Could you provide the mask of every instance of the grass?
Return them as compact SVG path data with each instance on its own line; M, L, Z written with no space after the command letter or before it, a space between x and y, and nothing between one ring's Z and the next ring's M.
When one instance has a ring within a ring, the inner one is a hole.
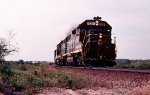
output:
M148 60L132 60L131 62L127 63L118 64L113 67L117 68L127 68L140 69L150 69L150 61Z
M48 70L48 64L41 64L37 66L38 65L30 64L12 64L7 66L6 67L4 63L2 68L2 65L1 68L1 73L0 71L1 76L8 80L9 82L9 86L10 84L12 88L15 88L15 91L18 92L23 92L23 94L29 94L33 93L34 90L35 89L37 89L45 87L59 87L64 88L77 89L81 89L87 87L90 80L86 77L81 76L70 72L59 70ZM6 83L4 82L1 85ZM30 87L30 91L29 89ZM32 88L33 90L31 90Z

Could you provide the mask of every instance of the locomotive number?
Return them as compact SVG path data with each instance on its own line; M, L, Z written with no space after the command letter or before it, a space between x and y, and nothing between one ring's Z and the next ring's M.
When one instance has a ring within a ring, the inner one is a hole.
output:
M101 26L105 26L105 23L102 23L98 22L100 23L96 22L87 22L87 25L92 25Z

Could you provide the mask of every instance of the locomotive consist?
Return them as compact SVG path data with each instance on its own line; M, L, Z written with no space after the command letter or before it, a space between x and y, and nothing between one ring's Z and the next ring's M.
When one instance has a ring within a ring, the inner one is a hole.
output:
M65 65L78 66L84 66L88 65L97 66L111 66L115 65L115 63L114 61L116 57L116 44L115 37L113 40L111 37L111 32L112 28L106 21L102 21L101 18L102 17L95 17L91 20L86 20L82 23L78 25L75 29L70 32L68 36L57 45L57 49L54 52L54 60L56 65L61 65L61 66Z

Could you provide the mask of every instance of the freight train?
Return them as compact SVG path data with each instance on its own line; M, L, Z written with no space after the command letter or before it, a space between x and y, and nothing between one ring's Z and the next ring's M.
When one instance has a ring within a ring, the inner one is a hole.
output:
M112 40L112 34L111 32L112 28L107 22L102 20L101 17L94 17L94 18L90 20L86 20L77 26L76 28L69 32L69 36L68 34L65 39L60 42L57 46L57 48L54 52L54 60L56 65L65 66L113 66L115 65L116 51L116 43L115 36Z

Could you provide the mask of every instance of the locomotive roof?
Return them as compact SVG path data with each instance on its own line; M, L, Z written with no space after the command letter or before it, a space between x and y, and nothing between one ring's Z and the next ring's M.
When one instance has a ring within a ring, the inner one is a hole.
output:
M86 20L82 23L78 25L80 26L76 27L82 29L97 28L101 28L104 27L102 28L112 29L112 27L105 21L100 20L102 19L95 19L91 20ZM95 24L98 23L97 25Z

